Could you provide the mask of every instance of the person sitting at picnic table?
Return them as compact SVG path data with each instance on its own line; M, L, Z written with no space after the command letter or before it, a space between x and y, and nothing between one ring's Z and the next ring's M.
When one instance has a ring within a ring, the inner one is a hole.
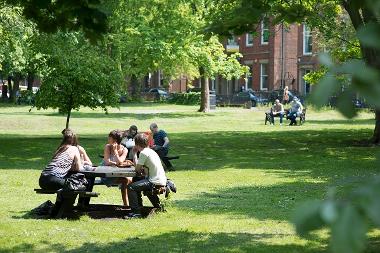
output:
M274 117L279 116L280 120L280 125L282 125L284 113L284 109L283 104L280 103L279 99L277 99L276 98L275 103L271 109L270 115L271 117L271 122L274 126Z
M292 102L291 103L291 107L288 112L287 118L291 120L290 126L295 125L297 125L296 118L299 117L303 110L303 107L300 101L297 97L294 97Z
M131 125L127 131L126 129L123 133L123 137L121 143L122 145L128 149L128 152L127 159L133 160L133 147L135 146L134 139L138 132L138 130L137 126L133 125Z
M128 154L127 148L121 145L122 137L122 132L118 130L114 130L109 133L108 138L108 142L104 148L104 157L101 165L110 166L114 166L123 167L133 165L133 162L129 161L125 161ZM123 204L127 207L129 205L128 200L127 190L127 186L132 180L132 178L127 178L121 177L119 178L102 178L102 183L108 186L112 186L115 185L120 184L120 187Z
M77 172L83 168L83 165L93 165L87 154L84 148L78 145L78 141L77 136L71 129L65 129L62 131L63 137L60 145L55 152L49 164L45 168L42 172L39 179L39 184L41 189L48 190L57 190L62 189L64 185L67 177L69 176L70 172Z
M169 149L169 139L165 131L163 130L159 130L157 124L153 122L150 126L150 129L153 134L154 145L152 147L153 150L157 153L164 163L166 167L169 171L173 169L173 167L169 160L163 158L167 156Z
M147 196L152 204L156 208L160 208L160 201L157 195L154 195L152 192L155 187L165 187L167 182L167 178L160 159L158 155L155 151L148 147L148 136L142 133L136 135L135 140L135 151L140 153L137 159L135 168L137 173L147 176L144 178L135 178L138 180L128 185L128 197L130 202L130 206L132 211L129 216L129 218L137 218L141 217L142 199L142 192L147 192Z

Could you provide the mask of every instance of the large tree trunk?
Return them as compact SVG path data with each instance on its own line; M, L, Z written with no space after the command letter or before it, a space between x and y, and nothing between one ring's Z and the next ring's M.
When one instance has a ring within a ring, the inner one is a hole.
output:
M205 74L204 69L202 66L200 69L201 87L201 103L200 107L199 112L209 112L210 108L209 91L209 79Z
M70 108L67 114L66 125L66 129L70 128L69 127L69 125L71 113L72 108L71 110Z
M17 99L18 99L17 93L21 92L19 90L19 84L21 79L21 75L20 74L16 74L14 78L14 83L12 88L12 92L10 92L11 96L11 102L16 103L17 103Z
M376 144L380 144L380 109L377 109L375 112L375 127L372 139L372 142Z
M27 90L32 91L33 89L34 78L34 74L30 72L29 71L27 78Z
M9 95L8 100L11 101L12 101L13 92L12 77L10 76L8 76L8 83L7 81L8 87L8 91Z
M361 10L355 1L343 0L343 5L350 17L352 24L357 32L362 26L367 24L373 22L379 23L376 16L373 15L373 13L370 9L369 3L363 5ZM362 44L360 46L363 59L368 65L376 69L380 72L380 51L373 48L370 48ZM380 108L377 108L375 112L376 118L374 133L372 139L373 143L380 144Z

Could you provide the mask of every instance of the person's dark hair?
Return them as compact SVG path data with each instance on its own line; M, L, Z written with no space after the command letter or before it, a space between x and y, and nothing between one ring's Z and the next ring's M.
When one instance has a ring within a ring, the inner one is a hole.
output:
M122 140L123 135L121 131L119 130L114 130L110 132L108 136L114 139L117 143L118 144L120 144Z
M133 125L131 125L129 129L129 130L133 130L137 132L138 130L137 126Z
M148 147L148 136L146 134L140 133L136 135L134 139L135 141L135 145L144 148Z
M134 138L138 132L138 130L137 126L133 125L131 125L128 131L128 137L130 138ZM131 131L134 131L135 132L132 136Z
M76 146L78 145L78 138L77 136L71 129L67 128L63 130L62 131L63 138L60 145L57 149L53 157L54 158L56 157L65 151L66 151L69 145Z

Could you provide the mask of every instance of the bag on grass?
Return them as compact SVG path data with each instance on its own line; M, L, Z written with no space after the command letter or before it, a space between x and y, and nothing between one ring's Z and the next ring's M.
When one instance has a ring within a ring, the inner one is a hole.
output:
M31 213L37 215L41 216L48 215L49 215L54 206L54 204L49 200L48 200L37 207L31 210Z
M81 191L86 190L88 185L88 181L86 179L84 174L80 173L74 173L76 174L72 174L69 178L67 178L63 187L63 190L66 191Z
M170 180L172 179L167 179L166 189L165 196L167 199L170 193L171 192L172 192L176 193L177 191L176 185L175 185L174 181Z

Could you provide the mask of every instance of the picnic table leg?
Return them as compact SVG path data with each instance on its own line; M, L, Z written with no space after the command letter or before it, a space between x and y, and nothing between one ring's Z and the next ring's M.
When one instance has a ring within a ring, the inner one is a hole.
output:
M70 214L73 208L76 198L78 194L74 193L67 194L63 193L62 194L62 200L60 204L60 207L56 216L55 217L59 219L64 217L66 214Z
M78 200L78 206L82 207L83 208L88 207L90 202L91 197L80 196ZM88 184L86 191L92 192L95 180L95 178L93 177L89 177L87 178Z

